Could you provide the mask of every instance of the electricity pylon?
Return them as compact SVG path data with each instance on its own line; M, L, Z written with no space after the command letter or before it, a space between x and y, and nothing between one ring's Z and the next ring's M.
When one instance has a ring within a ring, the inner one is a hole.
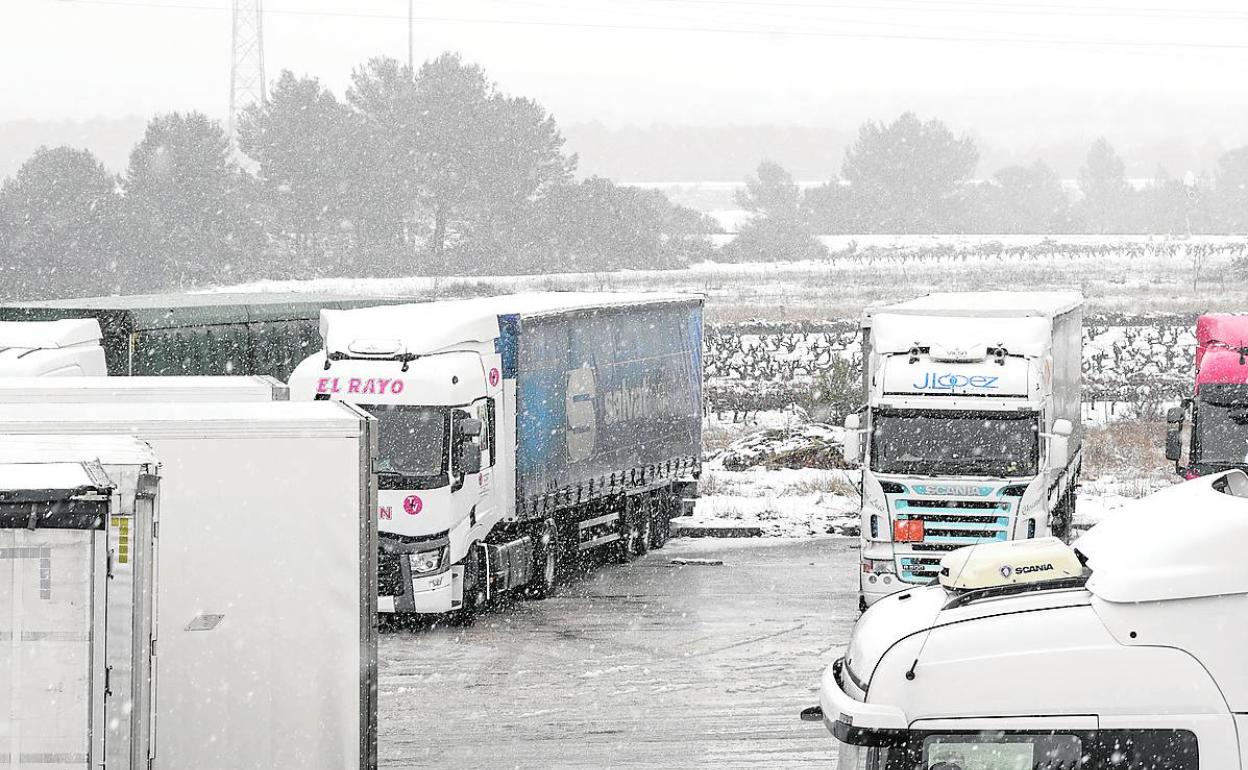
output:
M262 23L262 0L233 0L231 76L229 112L229 134L231 141L235 141L238 115L250 104L264 104L266 100Z

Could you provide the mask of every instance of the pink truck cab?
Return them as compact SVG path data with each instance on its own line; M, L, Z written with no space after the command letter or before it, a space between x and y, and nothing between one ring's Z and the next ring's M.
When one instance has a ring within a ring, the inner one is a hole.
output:
M1233 468L1248 469L1248 315L1207 314L1199 317L1196 324L1195 383L1193 395L1167 413L1168 430L1165 456L1176 463L1176 471L1187 478L1204 476ZM1183 450L1183 428L1190 415L1191 423L1186 464L1182 464Z

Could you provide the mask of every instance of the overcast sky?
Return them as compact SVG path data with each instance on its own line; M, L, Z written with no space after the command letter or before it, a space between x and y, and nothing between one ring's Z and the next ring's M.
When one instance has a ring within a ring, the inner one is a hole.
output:
M1122 131L1199 135L1230 142L1247 142L1248 5L1234 0L1139 0L700 0L415 0L415 48L418 61L449 49L480 63L505 90L537 98L563 122L603 121L608 124L752 122L853 125L865 118L886 118L909 106L968 130L1009 136L1016 142L1041 141L1047 136ZM0 119L143 115L174 109L197 109L223 118L229 93L230 0L3 0L0 15ZM373 55L407 56L407 0L263 0L266 65L270 81L283 69L317 76L341 94L354 67Z

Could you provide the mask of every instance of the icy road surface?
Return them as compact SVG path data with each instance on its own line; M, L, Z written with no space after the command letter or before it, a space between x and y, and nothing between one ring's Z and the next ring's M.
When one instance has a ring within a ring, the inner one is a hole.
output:
M786 767L814 761L828 768L835 762L832 739L822 724L799 721L799 710L816 703L819 676L845 646L857 612L857 539L827 537L814 540L679 540L628 565L606 565L566 586L548 600L518 602L481 616L472 627L383 632L380 643L380 755L382 767ZM671 564L673 559L722 560L723 566Z

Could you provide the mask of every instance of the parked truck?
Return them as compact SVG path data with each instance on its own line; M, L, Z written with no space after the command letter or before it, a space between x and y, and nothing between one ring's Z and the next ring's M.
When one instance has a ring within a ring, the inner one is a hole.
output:
M325 310L320 320L324 348L300 364L290 381L292 399L347 400L379 420L379 609L384 612L425 613L469 612L498 594L521 589L540 597L552 591L565 562L600 548L613 548L622 560L664 545L672 519L692 497L700 471L702 298L656 294L538 293L341 311Z
M865 407L846 418L845 456L862 460L860 609L887 595L936 578L943 554L967 544L1069 534L1082 458L1080 406L1082 297L1074 292L974 292L933 294L892 305L867 308L862 324Z
M151 447L130 437L66 437L44 438L4 436L0 444L0 647L0 762L11 767L70 767L147 768L153 719L151 659L155 637L153 616L156 512L158 508L159 466Z
M1233 468L1248 469L1248 315L1208 314L1199 317L1196 324L1195 383L1193 395L1167 413L1168 428L1166 458L1175 462L1177 472L1189 479ZM1184 426L1189 416L1191 423L1187 462L1182 466Z
M91 330L103 354L93 352L82 374L121 376L152 375L269 375L285 381L298 362L320 347L318 332L319 313L323 308L340 309L413 301L389 297L347 297L327 295L266 293L238 294L224 293L116 296L0 305L0 348L4 348L5 327L15 335L58 340L57 349L67 348L62 339L40 329L72 330L80 348ZM18 355L0 353L0 376L49 373L14 366L10 360ZM60 327L47 324L62 321Z
M1069 770L1073 768L1137 770L1222 770L1248 767L1248 681L1241 642L1248 637L1248 570L1243 569L1242 544L1248 537L1248 475L1235 469L1167 489L1100 523L1069 547L1054 539L978 545L946 555L937 584L912 588L881 600L859 619L845 652L823 675L819 706L803 711L803 719L822 720L837 740L841 770L910 770L917 767L950 770Z
M376 628L375 420L350 405L339 403L250 402L244 403L114 403L0 404L0 457L14 452L15 437L82 436L88 458L98 437L132 436L150 445L160 466L159 506L156 512L155 637L151 647L154 674L149 763L128 765L166 770L268 767L375 768L377 711ZM44 537L40 524L49 523L27 505L19 526ZM59 576L39 565L39 589L57 593ZM57 638L81 654L90 641L81 636ZM15 614L25 623L37 620L36 603ZM44 707L60 707L59 693L44 689ZM46 487L33 472L19 487L36 490ZM27 592L33 573L23 572Z

